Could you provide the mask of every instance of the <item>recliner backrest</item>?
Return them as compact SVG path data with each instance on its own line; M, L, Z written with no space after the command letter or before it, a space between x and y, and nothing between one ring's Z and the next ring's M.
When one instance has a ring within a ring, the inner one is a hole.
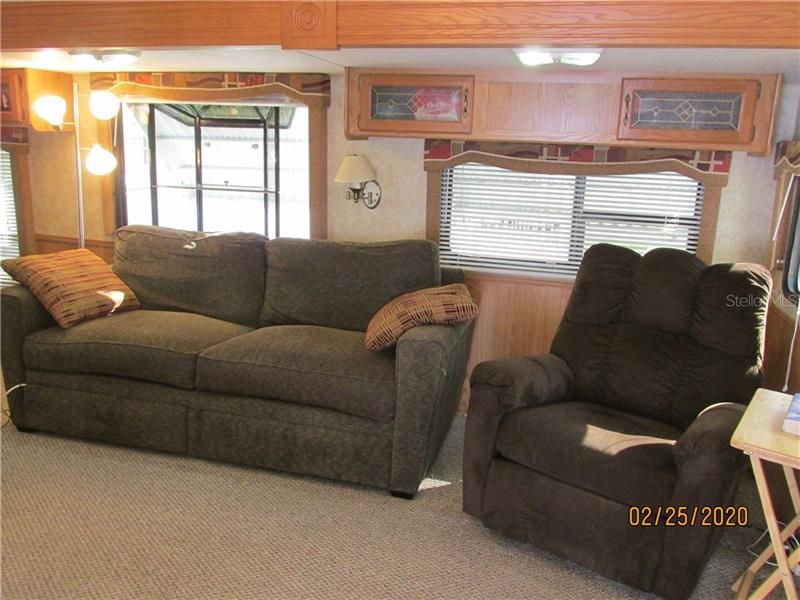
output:
M550 350L565 360L574 372L576 399L603 404L685 429L706 406L723 401L747 403L761 381L764 329L771 287L771 275L764 266L742 263L707 266L692 253L660 247L642 256L632 250L608 244L598 244L586 251L565 313Z

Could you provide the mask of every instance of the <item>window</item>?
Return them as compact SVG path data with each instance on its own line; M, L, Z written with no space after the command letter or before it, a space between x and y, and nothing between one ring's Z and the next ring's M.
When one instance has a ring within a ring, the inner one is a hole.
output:
M249 231L265 234L272 238L281 236L310 237L308 135L308 111L307 107L174 104L125 104L122 112L121 187L125 193L121 195L118 211L120 224L150 224L198 231Z
M12 173L11 156L9 152L0 149L0 207L0 259L13 258L20 256L20 248ZM0 285L15 283L4 271L0 270Z
M540 272L568 275L576 273L586 249L596 243L605 242L625 246L641 253L655 247L679 248L693 252L697 251L704 192L703 185L686 176L671 172L613 175L569 175L528 173L472 162L453 167L442 172L440 237L441 264L476 269Z

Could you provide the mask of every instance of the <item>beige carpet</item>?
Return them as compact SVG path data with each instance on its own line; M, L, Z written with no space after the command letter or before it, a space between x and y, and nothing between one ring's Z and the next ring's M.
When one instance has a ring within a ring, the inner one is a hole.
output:
M2 599L270 598L478 598L591 599L652 598L529 546L502 539L460 511L460 458L464 418L459 417L423 491L412 501L396 500L383 491L303 477L93 443L42 434L21 434L9 426L2 430ZM693 598L730 598L729 587L749 561L743 547L756 536L755 528L728 532L714 555Z

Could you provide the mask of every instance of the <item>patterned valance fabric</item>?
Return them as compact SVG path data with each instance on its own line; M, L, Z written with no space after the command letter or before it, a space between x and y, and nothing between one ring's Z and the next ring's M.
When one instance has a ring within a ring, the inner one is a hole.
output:
M467 151L478 151L510 157L543 160L597 163L618 162L636 162L672 158L686 163L701 171L713 173L729 173L732 153L728 151L700 150L682 150L651 148L531 143L442 140L425 140L425 160L448 159Z

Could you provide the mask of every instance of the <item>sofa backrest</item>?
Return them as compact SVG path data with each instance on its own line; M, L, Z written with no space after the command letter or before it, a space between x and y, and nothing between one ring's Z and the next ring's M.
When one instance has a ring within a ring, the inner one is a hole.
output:
M266 325L303 323L344 329L365 331L372 316L387 302L398 295L419 289L441 285L441 277L436 243L424 240L412 240L381 243L343 243L282 238L270 241L267 246L267 278L261 324Z
M767 268L753 264L719 264L708 267L693 254L673 249L655 249L642 256L629 249L601 243L586 251L567 308L550 350L568 363L575 375L576 399L599 403L685 429L705 407L724 400L746 404L760 384L765 322L772 280Z
M204 233L184 231L162 227L133 225L120 228L115 234L114 271L134 291L144 308L192 312L228 321L255 327L259 324L265 281L265 251L267 240L264 236L252 233Z

